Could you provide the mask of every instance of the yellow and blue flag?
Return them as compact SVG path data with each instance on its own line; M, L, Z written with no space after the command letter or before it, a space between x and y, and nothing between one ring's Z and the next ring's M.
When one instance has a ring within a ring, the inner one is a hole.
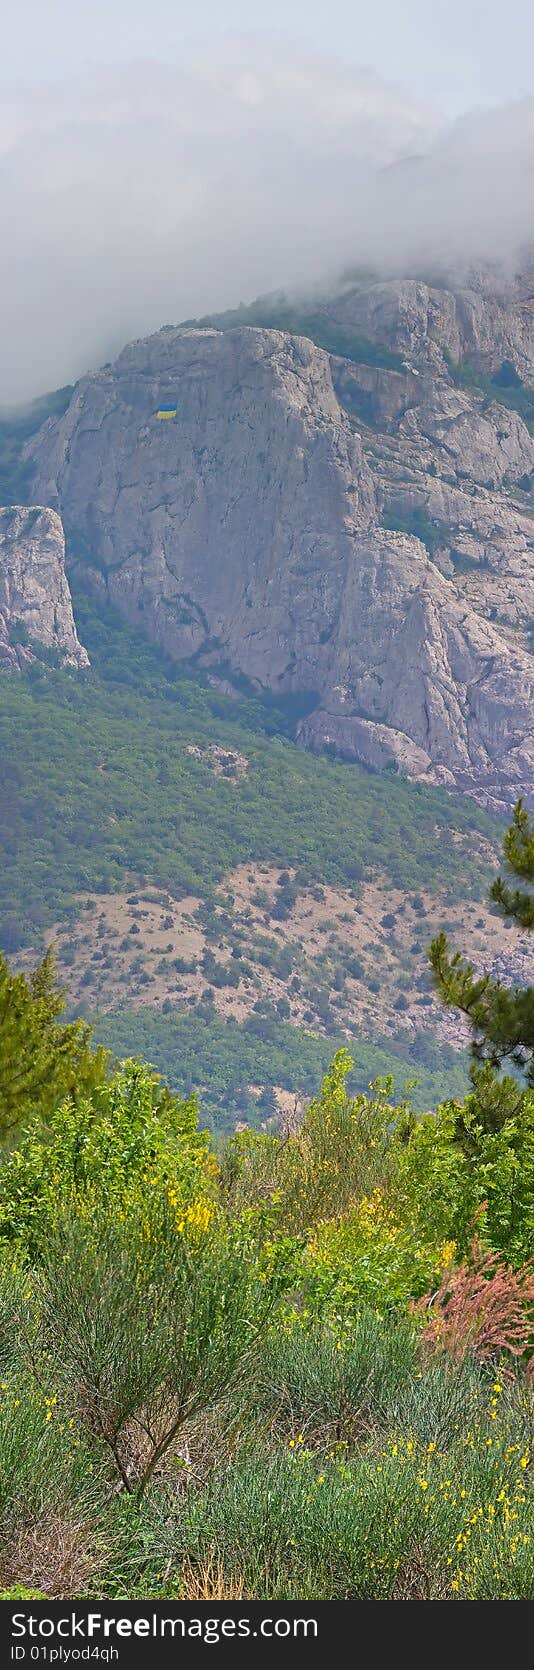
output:
M177 406L170 404L163 404L158 409L156 413L156 418L159 420L168 420L176 417L177 413Z

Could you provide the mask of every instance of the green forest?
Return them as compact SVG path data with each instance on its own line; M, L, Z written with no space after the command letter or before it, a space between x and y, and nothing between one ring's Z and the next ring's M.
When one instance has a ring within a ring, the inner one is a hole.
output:
M409 889L465 886L469 896L481 897L488 878L487 861L464 863L471 833L498 845L501 831L497 821L470 801L414 785L388 770L382 777L294 746L294 714L248 694L233 698L218 693L190 669L162 662L162 654L111 614L98 617L84 597L75 595L77 630L91 657L91 670L75 674L34 663L23 678L0 678L0 734L4 780L1 941L11 952L70 909L75 891L90 888L106 892L137 878L170 887L176 894L212 890L238 861L260 859L295 867L304 881L357 886L368 868L383 869L392 884ZM213 776L208 764L187 754L183 745L215 742L245 754L251 767L240 786Z
M277 1112L269 1087L276 1085L296 1094L311 1095L319 1085L336 1044L342 1048L344 1040L318 1034L277 1019L252 1015L243 1022L221 1019L211 1005L204 1001L191 1013L165 1012L128 1008L95 1018L95 1036L120 1057L136 1054L157 1065L171 1084L182 1094L200 1090L205 1121L212 1129L230 1131L236 1119L257 1123ZM441 1093L463 1095L468 1085L466 1056L426 1035L412 1048L358 1037L351 1046L353 1062L351 1085L360 1090L378 1075L392 1076L401 1091L409 1084L414 1106L423 1110ZM258 1100L245 1087L257 1082L268 1087Z
M192 668L162 663L161 654L112 615L98 616L85 597L74 595L79 633L91 656L91 670L76 675L36 661L22 677L0 677L0 745L2 761L2 865L0 875L0 944L10 957L29 945L38 953L45 932L58 922L68 925L79 913L78 893L105 894L146 885L167 888L175 898L197 893L209 913L223 876L240 862L266 861L294 867L296 887L328 883L349 888L356 899L364 877L377 872L394 888L429 891L449 900L483 897L489 878L487 850L497 850L502 831L496 821L473 803L413 785L388 771L381 778L326 756L314 757L293 741L295 715L245 692L236 698L218 693ZM226 1124L253 1111L244 1091L254 1056L261 1066L262 1081L312 1093L341 1039L333 1019L326 1039L292 1027L276 1014L252 1017L245 1024L220 1021L207 1001L194 1014L129 1011L127 993L120 1010L101 1016L88 986L83 1008L97 1017L97 1036L119 1055L139 1053L163 1071L181 1094L203 1085L209 1122ZM387 1044L367 1036L354 1039L355 1086L362 1089L377 1072L394 1072L400 1086L417 1078L416 1102L422 1109L446 1093L462 1094L466 1087L465 1057L423 1034L411 1044L405 1037ZM214 774L207 758L189 754L188 746L206 747L214 742L247 758L247 774L238 782Z

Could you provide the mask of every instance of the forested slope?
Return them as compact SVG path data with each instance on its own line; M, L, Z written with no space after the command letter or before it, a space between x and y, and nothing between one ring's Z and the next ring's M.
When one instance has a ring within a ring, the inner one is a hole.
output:
M59 964L75 1012L101 1016L98 1034L118 1052L148 1055L182 1091L203 1085L212 1119L263 1118L273 1110L272 1086L314 1090L335 1046L350 1040L360 1086L381 1071L419 1080L417 1099L425 1107L443 1091L462 1089L461 1032L445 1024L431 995L426 950L433 926L445 916L456 927L463 911L486 933L484 894L501 835L497 821L471 803L406 782L390 771L380 776L296 748L292 735L297 709L290 700L283 710L249 695L225 696L192 670L166 663L137 633L76 597L79 636L90 652L91 669L75 674L41 664L0 681L3 782L1 913L3 948L23 961L57 935ZM493 924L503 958L510 942L501 925Z

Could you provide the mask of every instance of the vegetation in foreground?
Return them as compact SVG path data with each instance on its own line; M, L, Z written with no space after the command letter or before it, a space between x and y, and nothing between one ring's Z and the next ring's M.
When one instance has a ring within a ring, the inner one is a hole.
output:
M278 1133L238 1132L217 1159L198 1125L196 1104L173 1095L152 1070L131 1060L118 1068L92 1052L84 1029L61 1024L49 958L30 985L4 968L0 1012L5 1143L0 1176L0 1579L3 1595L290 1599L528 1599L534 1592L532 1332L533 1328L534 1094L529 1082L532 1045L529 993L507 994L487 979L483 990L441 937L431 949L435 976L448 1002L461 1002L472 1019L475 1051L470 1094L420 1118L380 1080L354 1099L346 1090L350 1059L340 1051L301 1121ZM506 850L519 887L497 884L499 907L528 926L533 833L520 805ZM17 1031L28 1040L26 1078L18 1080ZM497 1076L508 1059L515 1075Z

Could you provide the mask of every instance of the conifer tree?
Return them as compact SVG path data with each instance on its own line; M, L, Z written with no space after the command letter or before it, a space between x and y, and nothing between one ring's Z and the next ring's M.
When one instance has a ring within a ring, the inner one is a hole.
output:
M66 1001L57 979L54 950L51 946L29 976L11 971L5 958L0 954L0 1139L34 1114L44 1117L62 1100L87 1093L102 1081L106 1074L107 1056L104 1051L91 1049L91 1028L83 1021L62 1022Z
M530 1085L534 1084L534 987L507 987L487 974L479 976L474 967L457 952L451 951L446 935L442 932L431 942L430 955L435 985L446 1005L458 1009L467 1016L472 1030L472 1053L475 1062L485 1062L497 1069L506 1060L514 1064ZM504 916L515 921L522 930L529 931L534 927L534 893L530 890L534 882L534 828L521 799L514 809L513 821L504 839L504 857L508 874L497 878L489 894ZM513 885L516 878L522 885Z

